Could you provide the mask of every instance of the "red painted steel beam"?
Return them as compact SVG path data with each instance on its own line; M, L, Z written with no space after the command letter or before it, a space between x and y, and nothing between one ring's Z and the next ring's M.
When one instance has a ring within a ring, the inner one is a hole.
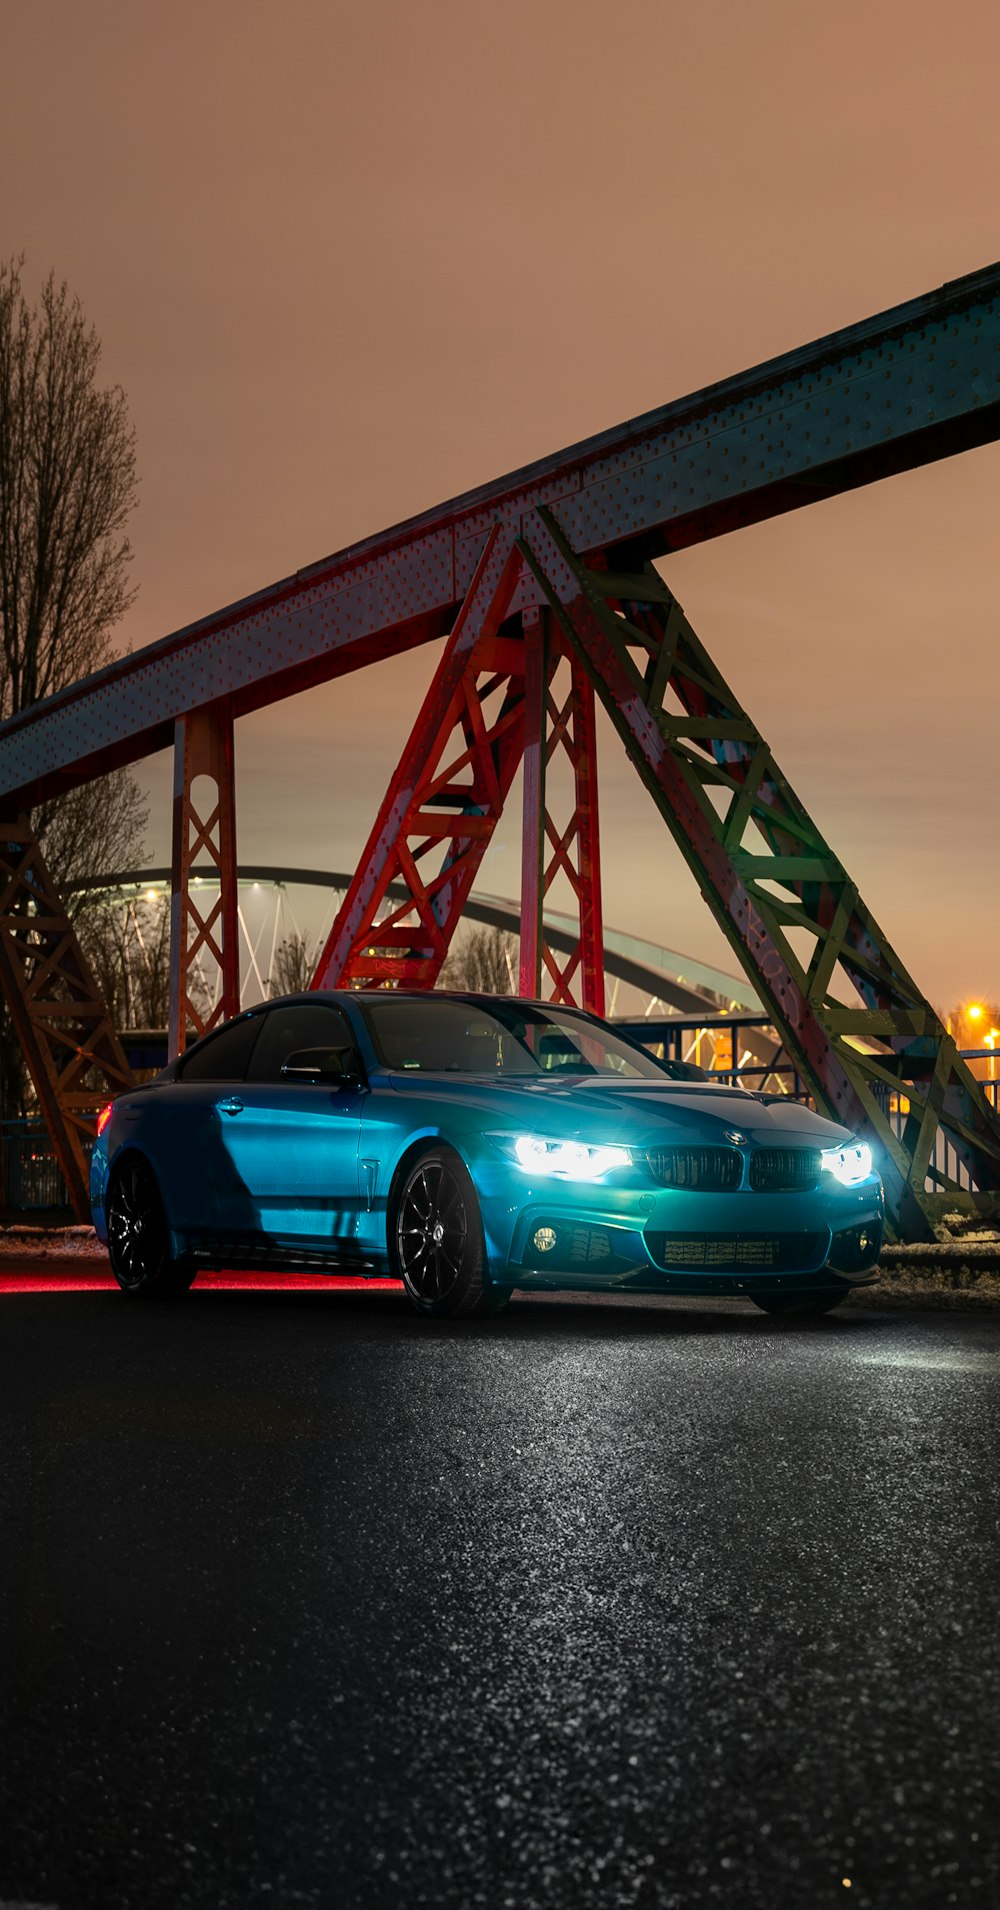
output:
M522 560L508 532L496 527L489 537L452 634L393 777L355 875L318 962L312 987L327 988L389 981L427 988L434 986L522 756L524 713L524 645L497 638L522 570Z
M574 656L571 660L573 709L573 731L572 752L575 788L575 821L578 860L582 1006L601 1017L605 1012L603 918L598 803L595 690L590 677Z
M548 658L548 612L533 608L523 613L522 623L525 652L525 708L522 768L522 838L518 994L529 999L540 999L544 934L543 918L544 846L547 703L549 673Z
M449 631L494 522L514 536L537 506L548 506L575 552L609 551L620 568L1000 436L1000 265L991 267L584 441L315 564L118 662L0 726L0 794L27 804L170 744L178 717L226 699L236 716ZM511 608L518 611L540 602L533 578L523 578Z

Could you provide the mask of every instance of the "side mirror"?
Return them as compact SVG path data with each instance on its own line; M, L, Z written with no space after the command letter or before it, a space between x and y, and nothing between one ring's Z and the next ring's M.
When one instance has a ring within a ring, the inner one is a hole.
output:
M298 1051L287 1057L280 1070L282 1079L296 1083L313 1083L325 1085L349 1085L357 1083L360 1078L353 1052L346 1048L320 1048Z

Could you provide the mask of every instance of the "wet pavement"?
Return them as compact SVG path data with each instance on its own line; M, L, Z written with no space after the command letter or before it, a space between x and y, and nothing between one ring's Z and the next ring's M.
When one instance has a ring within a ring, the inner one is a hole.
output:
M178 1306L137 1306L101 1289L0 1295L0 1903L82 1910L365 1910L428 1905L447 1910L632 1910L990 1907L1000 1902L1000 1315L851 1309L800 1327L730 1304L521 1300L499 1319L456 1329L417 1321L398 1294L315 1289L198 1291Z

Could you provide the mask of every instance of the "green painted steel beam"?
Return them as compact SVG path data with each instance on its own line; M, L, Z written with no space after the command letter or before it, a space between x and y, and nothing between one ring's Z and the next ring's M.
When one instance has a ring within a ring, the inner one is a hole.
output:
M873 1143L884 1174L890 1223L898 1237L929 1238L944 1204L1000 1217L1000 1122L986 1095L793 789L675 601L668 607L652 570L649 602L642 611L631 572L628 603L614 597L614 574L603 564L595 587L592 567L572 549L554 515L542 509L522 537L522 550L576 654L591 674L602 701L734 953L758 993L791 1059L820 1107ZM953 1175L939 1193L927 1188L930 1159L939 1130L947 1136L966 1179ZM709 794L723 765L734 787L728 814L720 816ZM806 928L816 940L807 971L785 931ZM666 676L648 670L650 645L657 631L671 658ZM652 683L684 711L663 724L661 703L651 701ZM898 1135L886 1104L891 1094L910 1104ZM751 850L740 846L752 823L758 836ZM862 1052L872 1040L882 1045L879 1056ZM773 895L765 883L777 883L788 896ZM856 995L853 1007L842 999L846 987ZM771 853L759 852L760 835Z

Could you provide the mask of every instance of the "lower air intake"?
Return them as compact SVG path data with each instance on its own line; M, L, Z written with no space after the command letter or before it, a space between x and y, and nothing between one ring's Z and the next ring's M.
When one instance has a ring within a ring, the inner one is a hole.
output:
M606 1230L599 1227L574 1227L569 1242L568 1253L571 1264L576 1265L587 1264L607 1259L611 1252L611 1242Z
M751 1271L808 1271L820 1264L827 1236L816 1233L715 1235L684 1235L647 1231L645 1237L651 1256L658 1265L671 1270L726 1272Z

